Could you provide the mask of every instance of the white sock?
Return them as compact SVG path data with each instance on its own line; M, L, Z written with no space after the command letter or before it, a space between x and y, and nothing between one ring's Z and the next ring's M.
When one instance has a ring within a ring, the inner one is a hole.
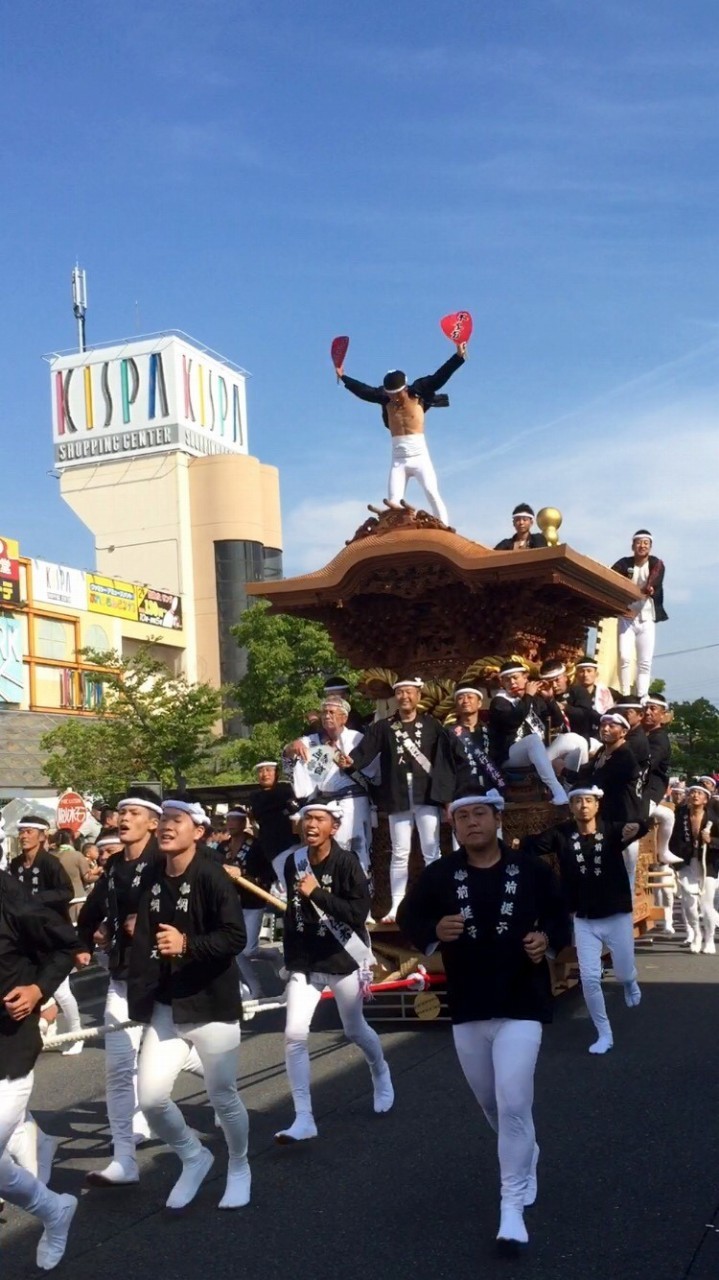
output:
M388 1063L384 1061L377 1072L372 1071L372 1077L374 1089L374 1095L373 1104L375 1113L380 1114L388 1112L393 1106L395 1096Z
M59 1264L64 1255L69 1231L78 1203L77 1199L70 1195L56 1196L58 1203L50 1220L45 1222L45 1227L37 1248L36 1259L37 1266L42 1269L51 1270Z
M219 1209L233 1209L246 1206L250 1202L251 1186L251 1174L248 1160L246 1156L241 1158L229 1158L227 1180L225 1191L219 1205Z
M637 1007L641 1001L641 990L636 980L624 983L624 993L625 1001L628 1007Z
M600 1035L596 1041L589 1047L589 1052L593 1054L604 1054L613 1048L613 1041L610 1035Z
M84 1041L79 1040L72 1043L66 1048L62 1052L61 1056L75 1056L81 1053L84 1047Z
M59 1143L59 1139L46 1134L38 1129L37 1136L37 1164L38 1168L37 1177L46 1187L50 1181L53 1160Z
M528 1233L525 1225L521 1208L513 1206L507 1206L503 1204L501 1208L499 1229L497 1237L497 1241L510 1241L516 1243L528 1243Z
M281 1145L314 1138L318 1135L314 1117L310 1114L303 1114L298 1116L289 1128L275 1134L275 1141Z
M538 1189L537 1176L537 1169L540 1150L539 1146L535 1143L531 1167L524 1198L524 1206L529 1207L535 1203Z
M139 1182L139 1171L135 1158L127 1156L113 1159L105 1169L98 1171L93 1171L88 1174L86 1180L93 1185L109 1186L133 1184Z
M172 1189L166 1203L166 1208L178 1210L186 1207L195 1197L214 1162L214 1157L208 1149L203 1147L200 1151L183 1163L182 1173Z

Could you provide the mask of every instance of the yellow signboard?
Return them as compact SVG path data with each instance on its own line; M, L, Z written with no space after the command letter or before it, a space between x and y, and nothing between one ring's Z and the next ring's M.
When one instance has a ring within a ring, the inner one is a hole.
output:
M86 574L89 611L127 620L138 621L137 589L133 584L125 581L96 574Z

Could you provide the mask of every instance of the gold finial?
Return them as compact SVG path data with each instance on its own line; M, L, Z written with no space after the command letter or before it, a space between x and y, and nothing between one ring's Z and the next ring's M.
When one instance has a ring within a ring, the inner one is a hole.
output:
M536 519L536 523L544 535L549 546L556 546L559 541L558 531L563 519L562 514L558 509L550 507L544 507L538 513Z

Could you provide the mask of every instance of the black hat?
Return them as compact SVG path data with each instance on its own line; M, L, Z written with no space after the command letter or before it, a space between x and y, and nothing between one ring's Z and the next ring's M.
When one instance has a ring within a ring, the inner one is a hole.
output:
M534 511L528 503L520 503L513 509L512 518L520 516L526 516L534 519L535 515Z
M387 373L384 378L383 383L384 390L390 394L396 394L407 388L407 383L406 374L400 370L392 370Z
M566 674L566 667L560 658L547 658L541 665L539 673L541 679L552 679Z
M350 688L349 684L345 677L335 675L327 678L324 683L323 688L323 693L338 692L342 692Z

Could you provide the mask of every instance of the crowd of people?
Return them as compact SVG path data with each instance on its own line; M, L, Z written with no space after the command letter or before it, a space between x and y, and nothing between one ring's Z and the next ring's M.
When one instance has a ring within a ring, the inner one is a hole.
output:
M162 798L150 787L136 786L99 814L103 824L95 841L78 849L70 832L52 832L47 819L27 814L18 824L19 851L0 874L0 1195L42 1220L38 1265L49 1270L62 1258L77 1201L49 1190L53 1145L28 1111L43 1019L55 1000L73 1034L68 1053L82 1051L81 1018L68 978L72 969L100 962L109 972L104 1022L107 1113L113 1148L110 1162L87 1175L91 1186L110 1188L138 1183L137 1145L153 1134L176 1154L181 1167L166 1204L173 1211L190 1204L213 1164L213 1155L187 1124L171 1093L180 1071L201 1076L227 1146L227 1178L220 1209L239 1209L251 1199L247 1114L237 1088L241 998L258 994L255 968L261 925L271 898L282 912L286 997L285 1062L294 1115L275 1140L284 1145L315 1139L308 1036L322 993L331 991L346 1036L367 1059L376 1114L393 1108L393 1080L380 1038L365 1018L364 999L372 978L372 847L379 814L386 820L391 848L388 910L376 927L399 930L420 955L440 949L458 1061L498 1141L501 1186L500 1247L515 1250L529 1239L523 1213L536 1197L538 1155L532 1112L533 1080L543 1027L552 1014L550 961L574 940L585 1001L597 1034L589 1052L602 1056L614 1047L600 980L607 952L630 1008L641 1002L634 957L633 902L639 838L655 827L665 929L672 934L677 892L690 952L714 953L719 869L719 803L713 776L682 783L672 776L667 702L662 695L625 696L598 683L596 661L587 653L571 669L551 658L534 674L519 661L505 662L490 690L475 682L459 682L447 724L421 709L423 678L412 673L395 681L389 714L361 717L344 680L329 678L317 716L284 750L282 761L260 761L249 803L214 817L189 795ZM558 812L545 831L510 846L501 836L506 797L532 778ZM417 830L425 870L407 887L413 828ZM452 825L452 852L439 856L444 821Z

